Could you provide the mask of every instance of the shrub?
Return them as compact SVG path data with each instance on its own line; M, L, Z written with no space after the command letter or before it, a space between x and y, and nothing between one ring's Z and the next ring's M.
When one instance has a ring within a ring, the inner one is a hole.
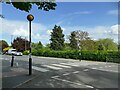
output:
M109 52L105 51L85 51L71 50L64 50L58 51L47 49L41 49L37 50L33 49L32 51L32 55L39 56L52 57L65 58L69 59L68 58L72 59L87 60L102 61L102 62L109 61L111 62L110 60L112 59L112 62L115 62L120 63L120 59L119 61L120 57L120 52L116 51L107 51Z

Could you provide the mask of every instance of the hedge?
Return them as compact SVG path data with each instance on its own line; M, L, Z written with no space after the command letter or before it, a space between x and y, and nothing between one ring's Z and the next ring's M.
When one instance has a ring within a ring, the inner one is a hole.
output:
M45 49L41 49L37 50L33 49L32 51L32 55L38 56L51 57L65 58L69 59L73 59L86 60L100 61L104 62L108 61L106 62L111 62L120 63L120 51L81 51L83 52L75 50L71 50L63 51L65 50L61 51L56 51L48 49L47 50Z

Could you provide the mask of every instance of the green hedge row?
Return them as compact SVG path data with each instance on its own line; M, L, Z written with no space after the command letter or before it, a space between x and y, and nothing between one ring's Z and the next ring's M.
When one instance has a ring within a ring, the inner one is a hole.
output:
M72 50L62 51L56 51L52 50L40 49L38 50L32 49L32 55L38 56L51 57L65 58L69 59L73 59L86 60L100 61L104 62L108 61L106 62L111 62L120 63L120 50L119 52L117 51L81 51L83 52L79 51ZM27 55L29 53L23 53Z

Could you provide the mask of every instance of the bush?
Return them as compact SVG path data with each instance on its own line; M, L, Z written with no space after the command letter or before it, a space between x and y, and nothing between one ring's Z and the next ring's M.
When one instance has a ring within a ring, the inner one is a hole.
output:
M119 61L120 57L120 52L116 51L107 51L109 52L105 51L84 51L72 50L68 50L58 51L47 49L41 49L37 50L33 49L32 51L32 55L38 56L53 57L63 58L72 59L87 60L100 61L105 62L106 61L110 61L111 63L110 59L111 60L112 57L112 62L118 63L120 63L120 59Z
M29 50L25 50L23 53L23 55L28 55L29 54Z

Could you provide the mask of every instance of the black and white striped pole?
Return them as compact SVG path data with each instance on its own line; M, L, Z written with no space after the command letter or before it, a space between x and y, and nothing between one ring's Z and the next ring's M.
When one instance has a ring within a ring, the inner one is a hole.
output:
M30 14L27 16L27 18L29 22L29 47L30 45L29 52L29 75L33 74L32 73L32 64L31 51L31 22L34 18L34 16Z

